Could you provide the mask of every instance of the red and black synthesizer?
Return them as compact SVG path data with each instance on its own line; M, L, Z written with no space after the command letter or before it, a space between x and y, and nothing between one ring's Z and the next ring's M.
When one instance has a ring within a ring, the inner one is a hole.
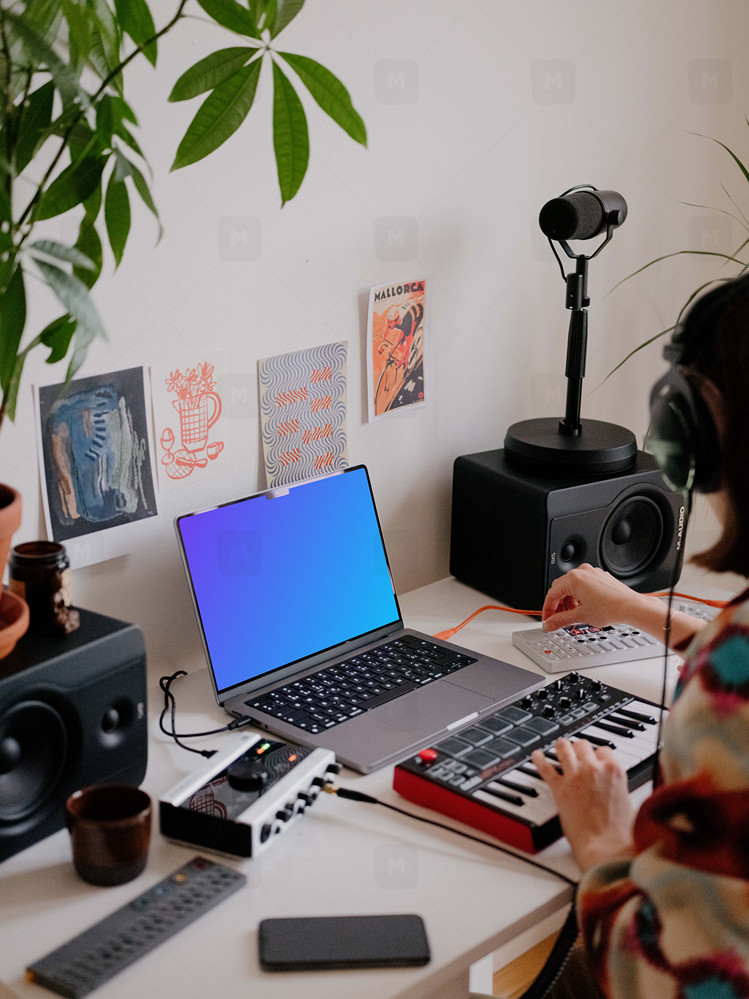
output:
M626 770L630 791L652 778L658 741L660 707L593 679L572 672L421 752L395 768L393 786L401 796L479 829L511 845L534 854L562 836L554 798L529 758L534 749L541 749L555 761L554 743L560 736L586 738L595 745L609 745Z

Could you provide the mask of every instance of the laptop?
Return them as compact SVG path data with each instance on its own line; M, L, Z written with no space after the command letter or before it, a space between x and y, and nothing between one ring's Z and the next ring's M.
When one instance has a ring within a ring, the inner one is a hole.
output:
M366 467L362 465L177 517L175 523L217 702L235 718L250 718L254 725L291 742L332 750L340 762L364 774L395 763L543 685L540 675L404 627Z

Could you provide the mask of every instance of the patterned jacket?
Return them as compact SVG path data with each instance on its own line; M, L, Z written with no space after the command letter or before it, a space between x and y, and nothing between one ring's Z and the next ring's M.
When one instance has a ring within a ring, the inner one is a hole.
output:
M580 925L599 984L612 999L729 999L749 996L749 589L695 636L685 652L686 657L664 733L660 762L661 782L639 811L634 828L635 856L601 865L586 873L577 896Z

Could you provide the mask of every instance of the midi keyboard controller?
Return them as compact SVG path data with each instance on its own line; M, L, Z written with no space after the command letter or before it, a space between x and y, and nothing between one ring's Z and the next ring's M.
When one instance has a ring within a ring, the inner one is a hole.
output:
M587 739L596 746L608 745L626 770L630 792L653 776L660 725L661 707L574 671L413 756L395 768L393 786L401 796L479 829L508 844L534 854L561 837L561 827L552 794L531 761L531 753L539 748L556 763L554 744L559 737Z

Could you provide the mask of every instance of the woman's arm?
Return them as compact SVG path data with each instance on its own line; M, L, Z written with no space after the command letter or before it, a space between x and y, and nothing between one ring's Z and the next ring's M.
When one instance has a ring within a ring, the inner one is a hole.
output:
M544 629L549 631L580 622L600 627L619 622L626 623L662 641L666 641L666 629L668 621L668 606L660 598L636 592L609 573L588 564L583 564L553 581L545 600L542 615ZM678 611L672 612L668 640L669 648L677 647L696 633L707 622Z

